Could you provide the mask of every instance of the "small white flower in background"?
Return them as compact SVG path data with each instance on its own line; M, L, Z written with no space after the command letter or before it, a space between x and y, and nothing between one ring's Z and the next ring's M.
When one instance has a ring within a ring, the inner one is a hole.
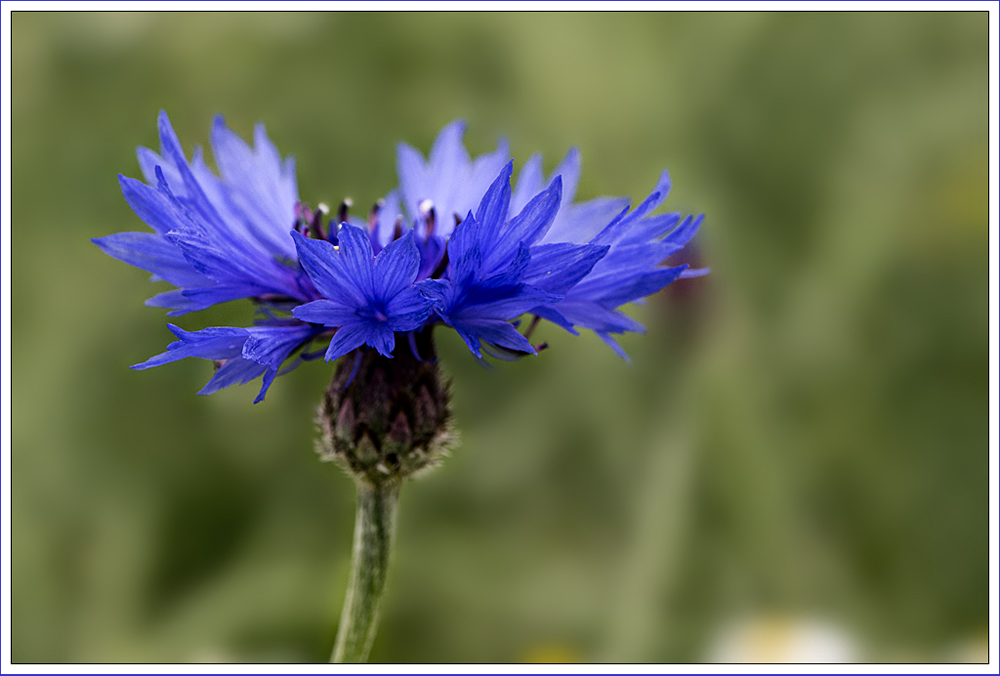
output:
M857 662L861 660L857 642L845 629L827 620L807 617L759 615L726 624L710 645L706 661L718 663L844 663Z

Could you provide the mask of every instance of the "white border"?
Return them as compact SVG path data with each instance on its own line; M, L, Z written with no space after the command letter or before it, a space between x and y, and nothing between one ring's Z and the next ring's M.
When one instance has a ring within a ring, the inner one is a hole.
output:
M8 5L4 4L0 25L0 43L3 47L0 98L2 102L2 131L0 137L2 191L0 195L0 268L0 408L0 481L0 520L2 556L0 560L0 614L2 637L0 641L0 658L3 672L8 672L10 667L11 587L10 555L11 541L11 353L11 171L11 19Z
M997 3L980 0L870 0L818 0L755 0L743 2L735 0L552 0L289 0L282 2L271 0L147 0L90 0L79 2L64 0L13 0L3 2L3 12L8 15L13 11L402 11L755 11L995 11Z
M996 2L798 2L571 2L397 2L211 1L203 2L56 2L20 1L4 2L0 11L0 37L2 68L2 135L0 141L0 333L0 489L2 496L0 520L2 556L0 565L0 670L4 673L42 674L57 673L103 674L110 673L190 674L289 673L314 674L337 673L377 674L382 673L511 673L515 674L684 673L698 674L727 673L756 674L839 673L996 674L1000 639L998 607L998 471L1000 380L998 361L1000 266L998 207L1000 167L998 148L998 23L1000 15ZM885 665L704 665L696 664L662 665L627 664L519 665L326 665L96 664L92 665L62 664L12 665L10 661L11 617L10 597L11 589L10 553L11 541L11 433L10 329L11 323L11 11L112 10L225 11L234 10L438 10L511 11L596 10L687 11L694 10L787 11L791 10L932 11L989 11L989 244L990 283L989 296L990 336L989 381L990 585L989 663L984 665L915 664Z
M989 281L989 343L990 347L989 368L989 483L990 487L989 510L989 548L990 566L989 589L990 615L988 635L990 664L994 673L998 663L998 640L1000 636L998 605L998 596L1000 592L1000 576L998 572L998 521L1000 473L998 454L1000 447L1000 435L998 410L1000 389L1000 377L998 359L998 347L1000 339L1000 316L997 311L1000 297L1000 219L998 208L1000 169L1000 155L998 113L998 85L1000 81L1000 54L998 50L998 32L1000 28L1000 11L995 4L990 8L989 27L989 251L990 276Z

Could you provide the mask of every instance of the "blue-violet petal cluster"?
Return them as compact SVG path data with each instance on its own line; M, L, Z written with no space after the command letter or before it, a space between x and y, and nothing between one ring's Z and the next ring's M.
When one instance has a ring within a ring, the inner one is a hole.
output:
M210 133L217 174L208 167L199 147L188 160L165 113L158 120L160 152L139 147L138 158L145 181L119 176L124 199L152 231L119 233L92 240L106 253L177 287L148 299L147 305L167 308L173 317L246 297L257 305L258 319L251 327L214 327L192 332L168 325L178 339L163 353L133 367L139 370L193 356L214 361L217 371L200 393L207 394L261 377L260 402L275 378L303 361L325 356L327 362L368 348L389 359L402 338L418 360L416 335L425 341L436 324L454 328L477 359L486 354L506 359L537 353L529 336L540 318L576 334L580 328L591 329L618 354L627 358L614 336L645 329L620 308L656 292L677 279L708 272L663 264L694 237L703 218L655 212L670 191L670 179L664 171L650 195L631 211L628 198L601 197L580 203L573 202L580 174L580 153L573 148L548 178L543 175L540 155L528 159L512 186L513 166L505 140L494 152L472 159L463 145L464 123L456 121L442 129L427 160L414 148L400 143L397 156L399 183L362 220L350 214L347 199L326 224L327 207L313 209L299 200L293 159L283 159L259 124L251 147L217 116ZM535 316L525 332L518 330L524 314Z

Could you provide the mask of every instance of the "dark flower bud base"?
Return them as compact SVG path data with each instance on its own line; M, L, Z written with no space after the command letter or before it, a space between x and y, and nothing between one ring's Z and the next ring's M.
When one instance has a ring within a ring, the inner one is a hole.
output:
M392 358L386 358L373 349L362 347L341 359L319 411L318 420L322 433L318 449L323 459L336 462L357 481L376 487L398 485L406 478L435 466L455 439L452 423L448 382L442 382L432 336L433 327L428 327L413 335L413 341L397 341Z

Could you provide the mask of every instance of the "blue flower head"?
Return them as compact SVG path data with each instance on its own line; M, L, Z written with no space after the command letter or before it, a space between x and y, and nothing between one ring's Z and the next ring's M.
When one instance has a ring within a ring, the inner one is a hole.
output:
M666 198L671 183L665 171L650 196L630 212L627 198L601 198L573 203L580 172L580 152L572 149L548 179L543 177L539 155L528 160L512 188L513 163L503 140L494 152L472 159L463 146L464 122L451 123L439 134L428 159L404 143L398 147L399 185L374 207L366 221L350 216L346 201L334 219L324 226L325 209L313 210L299 201L292 158L283 160L259 124L251 147L216 117L210 138L219 174L208 168L198 147L188 160L165 113L159 115L160 153L140 147L138 156L145 182L123 176L119 179L125 200L153 232L120 233L93 240L106 254L153 273L153 281L166 281L177 287L146 301L177 315L248 297L258 306L258 320L250 327L215 327L191 332L169 325L178 339L162 353L132 368L143 369L188 357L211 359L218 369L201 394L261 377L260 402L276 376L320 355L331 361L356 351L352 374L370 364L369 353L388 360L401 355L397 340L402 335L410 356L422 364L434 354L431 332L437 324L455 329L478 359L485 353L507 359L537 353L529 334L539 319L546 319L575 334L589 328L625 358L613 336L644 328L620 310L680 278L707 272L662 264L694 237L703 218L653 213ZM527 332L517 330L524 314L535 316ZM308 351L316 341L326 349Z
M93 240L102 250L112 256L153 273L153 281L165 280L179 288L150 298L147 305L172 308L171 316L207 308L215 304L247 297L272 296L305 303L318 297L314 288L296 261L296 251L289 232L296 220L297 191L293 159L283 161L260 124L256 127L254 149L228 128L220 115L212 126L211 140L220 177L208 168L198 147L189 163L165 112L159 116L160 155L144 147L138 150L139 162L147 183L123 176L118 177L123 195L135 212L154 232L121 233Z
M643 332L644 327L619 309L654 293L679 278L704 275L708 269L691 270L685 265L663 267L663 261L681 249L697 232L703 216L681 218L680 214L652 214L667 197L671 183L665 170L652 193L631 212L628 197L598 197L582 203L573 203L580 174L580 152L572 148L547 180L543 178L541 156L535 155L525 164L511 190L512 164L507 164L480 199L478 209L463 222L461 212L450 213L457 224L446 248L449 265L442 280L424 290L435 297L435 314L458 331L474 354L481 356L480 347L510 349L524 354L536 351L510 322L526 312L550 321L577 335L579 328L591 329L621 357L629 359L613 336L627 332ZM464 127L454 122L440 133L428 166L411 159L416 151L402 145L399 152L400 188L409 204L458 205L453 187L480 167L496 165L503 142L496 152L471 161L467 152L454 148ZM469 195L460 193L463 207L467 206ZM435 215L448 221L448 212L439 211ZM535 305L525 307L531 297L538 299Z

